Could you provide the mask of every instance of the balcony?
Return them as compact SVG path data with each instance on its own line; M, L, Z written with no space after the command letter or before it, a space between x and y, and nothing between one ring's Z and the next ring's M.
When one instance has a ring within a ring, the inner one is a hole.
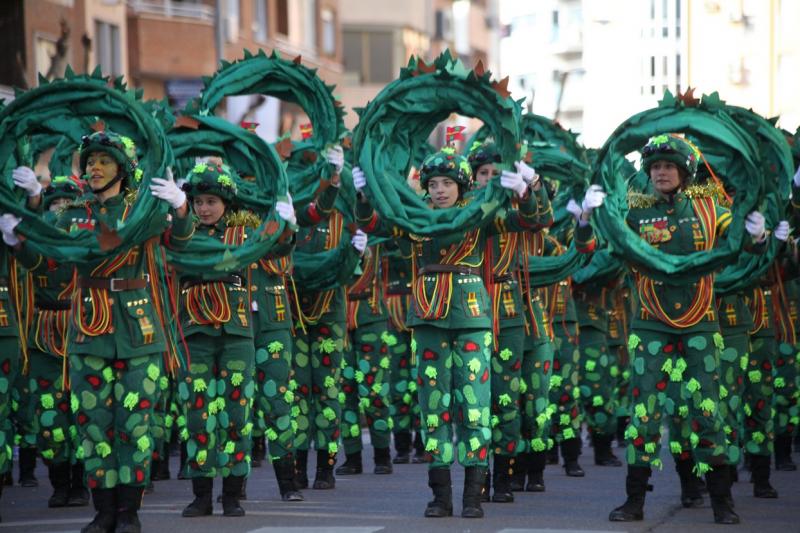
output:
M135 14L142 14L151 15L168 18L181 18L212 22L214 21L215 11L212 6L199 3L195 4L183 2L174 2L170 0L156 1L134 0L128 0L127 5Z

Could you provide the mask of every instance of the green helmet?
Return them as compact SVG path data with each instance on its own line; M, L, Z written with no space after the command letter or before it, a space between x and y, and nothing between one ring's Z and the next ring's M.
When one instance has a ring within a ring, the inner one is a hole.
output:
M481 142L477 141L473 143L468 156L468 161L471 167L473 175L475 174L480 167L487 164L501 163L501 156L495 143L490 141Z
M76 178L69 176L57 176L51 179L50 185L43 190L43 208L47 211L54 200L65 198L69 200L75 200L83 194L82 188Z
M651 137L646 145L642 148L642 167L645 173L649 176L651 165L657 161L665 161L672 162L685 171L687 175L686 182L690 183L695 179L698 163L699 153L688 141L676 134L668 133Z
M80 168L82 172L86 172L86 165L89 155L96 152L106 152L116 161L120 168L120 177L130 177L139 182L142 171L137 169L138 163L135 143L128 137L106 130L97 132L82 137L80 149Z
M209 194L217 196L227 203L233 202L236 198L237 192L237 184L240 179L237 173L226 164L215 165L210 163L197 163L182 183L181 187L190 199L199 194Z
M446 147L437 152L425 158L420 169L420 184L423 189L427 190L429 180L433 177L438 176L444 176L452 179L458 184L466 189L470 188L473 179L472 170L469 163L466 158L456 153L454 148Z

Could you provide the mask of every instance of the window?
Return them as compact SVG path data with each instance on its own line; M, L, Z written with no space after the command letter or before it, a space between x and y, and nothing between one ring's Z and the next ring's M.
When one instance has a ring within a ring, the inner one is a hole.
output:
M320 18L322 27L321 36L321 53L328 56L334 56L336 53L336 22L334 12L328 8L323 8L320 13Z
M345 71L358 73L361 83L387 83L393 80L395 76L394 55L393 51L394 45L393 34L389 32L360 32L352 31L343 33L343 46Z
M263 42L267 40L268 35L267 4L267 0L252 0L252 37L257 41Z
M121 56L119 26L100 21L95 21L95 56L96 64L100 66L103 73L107 75L118 76L123 74Z
M276 32L285 36L288 36L289 32L288 7L288 0L276 0Z
M680 39L681 35L681 4L682 0L675 0L675 37Z
M304 32L304 44L307 49L316 50L318 45L317 41L318 37L317 32L317 0L304 0L302 7L303 11L302 16L304 23L303 34Z
M224 26L225 38L227 42L233 42L237 41L239 36L240 12L240 0L225 0Z
M559 24L559 11L555 9L552 13L551 39L553 42L558 40L560 31Z

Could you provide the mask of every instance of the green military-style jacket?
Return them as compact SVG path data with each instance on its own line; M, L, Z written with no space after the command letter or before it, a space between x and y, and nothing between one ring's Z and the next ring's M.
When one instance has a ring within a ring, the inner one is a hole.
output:
M347 288L347 325L349 330L377 322L386 322L387 314L384 302L381 274L381 259L380 255L381 245L367 247L361 262L361 274Z
M279 259L264 259L250 265L250 286L253 314L253 328L256 333L291 329L292 325L291 320L289 293L286 286L290 261L287 257ZM287 271L283 273L275 273L283 270Z
M69 354L91 355L107 359L126 359L165 351L166 347L162 325L153 306L149 276L144 245L138 244L122 251L114 258L76 266L78 283L72 298L72 318L68 341ZM102 224L113 229L130 206L123 192L100 203L93 195L89 195L72 204L60 213L58 226L70 232L84 230L100 233ZM171 226L164 234L170 248L179 249L192 237L193 222L190 216L179 218L173 213ZM147 287L128 290L113 290L128 280L147 280ZM96 280L113 284L112 290L81 287L82 280ZM169 224L167 218L148 221L155 228L167 228Z
M587 286L577 287L573 287L573 300L578 324L579 328L592 328L604 333L608 333L609 323L609 313L606 289L602 287Z
M750 296L743 292L725 295L718 299L717 310L719 317L719 324L721 332L724 336L746 333L753 329L753 317L748 303L753 294L750 290Z
M487 237L509 232L536 231L550 223L551 211L542 207L548 200L543 188L519 201L519 210L510 210L505 218L497 218L483 227L459 231L436 237L423 237L406 233L398 228L390 228L380 222L377 214L368 203L362 201L357 204L357 217L359 224L365 232L405 238L411 241L416 274L412 289L412 300L407 319L407 325L412 328L420 325L427 325L445 329L491 329L491 303L483 281L482 268ZM443 267L451 272L442 272Z
M20 333L19 324L17 317L17 309L12 298L11 287L11 254L9 249L4 243L0 248L0 338L5 337L19 337ZM21 263L23 263L22 257L17 256Z

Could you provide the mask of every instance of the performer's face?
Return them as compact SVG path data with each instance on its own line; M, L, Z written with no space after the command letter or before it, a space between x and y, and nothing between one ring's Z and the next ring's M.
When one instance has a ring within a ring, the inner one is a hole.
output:
M221 198L212 194L199 194L193 198L193 209L202 224L210 226L215 225L222 217L225 211L225 204Z
M69 199L65 198L57 198L51 202L48 208L49 211L54 212L58 211L60 209L65 206L69 203Z
M89 176L89 184L92 190L98 190L107 184L116 177L119 171L119 166L117 162L111 155L106 152L91 152L86 161L85 173Z
M495 163L489 163L481 166L477 169L475 176L476 181L479 188L485 187L493 176L495 175Z
M656 191L662 194L669 194L675 192L680 186L681 180L679 168L675 163L667 161L660 160L653 163L650 168L650 179Z
M428 182L428 191L433 203L436 208L448 208L454 206L458 199L459 195L459 188L457 183L451 178L443 176L434 176Z

